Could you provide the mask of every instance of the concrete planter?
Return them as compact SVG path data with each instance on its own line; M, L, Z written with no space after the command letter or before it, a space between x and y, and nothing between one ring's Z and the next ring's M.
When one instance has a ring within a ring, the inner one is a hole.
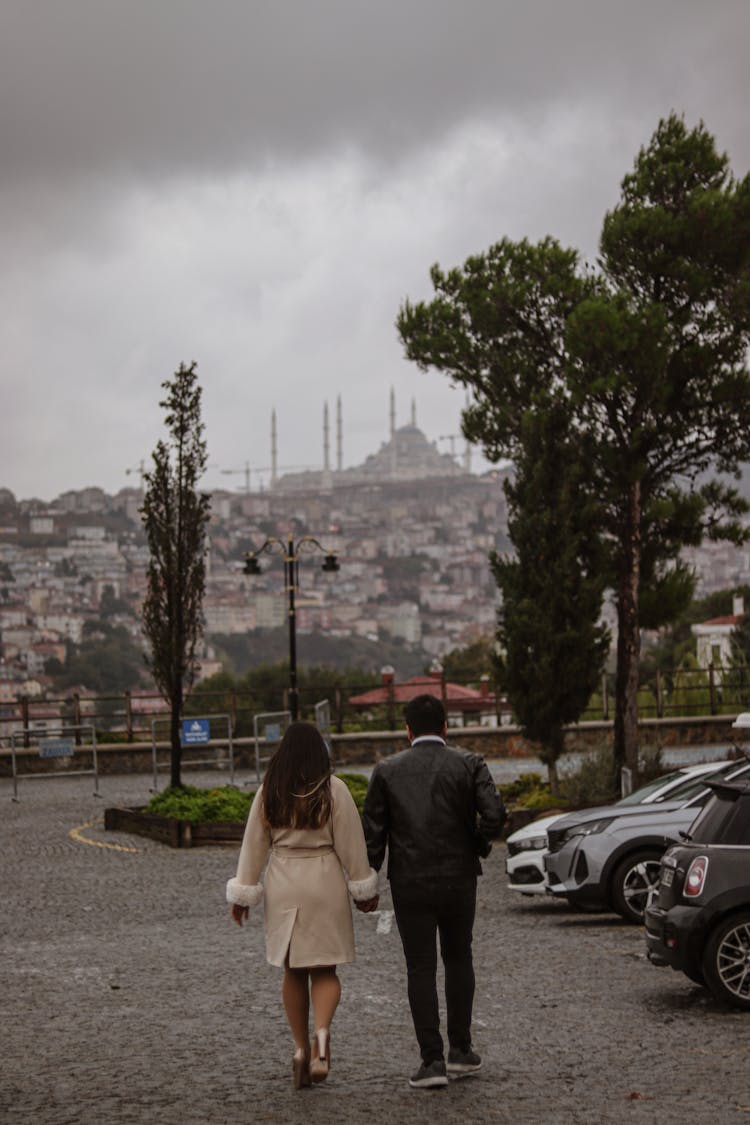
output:
M213 845L222 846L239 844L243 837L244 823L224 822L199 823L188 820L144 813L143 808L114 807L105 809L105 829L141 835L176 848Z

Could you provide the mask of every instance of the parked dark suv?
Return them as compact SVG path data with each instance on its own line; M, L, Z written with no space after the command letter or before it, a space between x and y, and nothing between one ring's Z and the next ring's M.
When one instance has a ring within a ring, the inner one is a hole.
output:
M693 981L706 985L719 1000L750 1011L750 779L708 782L713 794L685 836L685 842L670 847L662 858L657 889L645 912L646 938L649 959L656 965L667 965L686 974Z

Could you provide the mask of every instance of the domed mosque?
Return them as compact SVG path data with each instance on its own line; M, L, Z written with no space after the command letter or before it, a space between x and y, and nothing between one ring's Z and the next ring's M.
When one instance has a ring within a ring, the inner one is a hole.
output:
M322 470L272 475L272 488L281 491L292 491L312 489L329 490L334 487L370 483L410 481L432 478L464 476L470 472L470 455L468 442L461 463L453 454L441 453L435 442L430 442L416 424L416 406L412 400L410 424L396 428L395 391L390 389L390 437L376 453L369 455L361 465L343 470L341 398L337 399L337 470L330 469L328 405L324 407L323 435L324 439L324 466ZM273 421L272 448L276 448L275 417Z

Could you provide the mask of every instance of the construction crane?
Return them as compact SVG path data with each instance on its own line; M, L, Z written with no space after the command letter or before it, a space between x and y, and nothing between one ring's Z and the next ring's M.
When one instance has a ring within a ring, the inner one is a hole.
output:
M260 478L263 473L274 473L274 466L252 467L246 461L244 469L223 469L219 471L225 475L229 475L242 473L245 477L244 491L249 494L251 490L250 486L251 478L251 474L255 474L256 478ZM321 471L319 466L313 466L309 465L284 465L275 467L276 473L302 471Z
M221 469L220 472L224 475L244 474L245 480L244 490L248 495L251 489L250 486L251 471L249 462L245 462L245 465L243 469Z

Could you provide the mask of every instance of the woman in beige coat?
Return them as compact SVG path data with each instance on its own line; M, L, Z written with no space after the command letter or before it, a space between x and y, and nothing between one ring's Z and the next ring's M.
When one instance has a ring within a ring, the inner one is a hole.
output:
M330 1065L330 1025L342 992L335 966L354 960L354 936L348 892L362 911L369 912L377 907L377 873L370 868L359 814L347 786L331 773L327 748L316 726L298 721L289 726L267 769L263 785L258 789L248 818L235 877L226 883L232 918L241 926L250 909L264 899L267 961L284 969L282 998L294 1041L293 1073L295 1088L326 1079ZM309 1000L313 1001L314 1033L311 1045L309 1034ZM259 880L267 859L268 864L263 885Z

